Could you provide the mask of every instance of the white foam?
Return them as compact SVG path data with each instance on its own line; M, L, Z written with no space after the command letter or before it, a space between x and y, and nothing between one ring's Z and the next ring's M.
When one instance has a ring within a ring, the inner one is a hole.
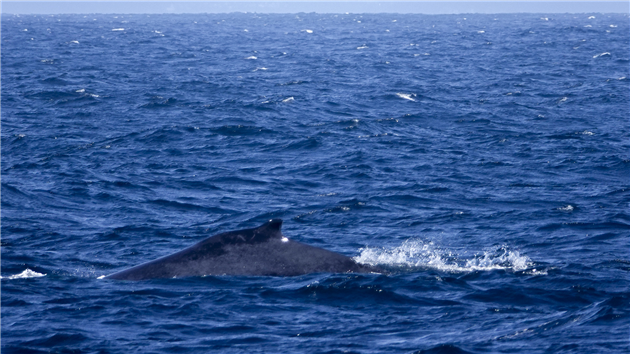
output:
M21 273L7 277L6 278L7 279L22 279L29 278L42 277L46 275L46 274L39 273L31 270L27 268ZM4 278L4 277L0 276L0 278Z
M116 29L112 29L112 31L124 31L124 28L114 28Z
M416 102L414 101L417 101L411 96L415 96L415 94L414 94L396 93L396 95L404 99L405 99Z
M488 249L481 254L476 254L471 257L461 257L454 252L436 247L432 242L426 242L416 239L411 239L403 242L400 246L392 248L362 248L360 255L353 259L359 263L382 266L382 267L407 269L411 268L434 269L441 271L457 273L464 273L476 271L506 270L521 271L531 268L532 264L530 258L515 251L510 250L507 246L499 246Z
M294 101L294 97L291 97L287 98L281 101L284 103L290 102Z
M310 34L313 33L313 30L307 29L305 31Z
M256 60L258 58L255 56L251 56L244 59L252 60Z
M596 58L604 56L609 56L612 54L609 52L603 52L605 53L598 54L592 57L595 58Z
M572 212L574 209L575 208L571 205L566 205L566 206L558 208L558 210L563 211Z
M79 44L79 41L74 40L69 43Z
M588 19L595 19L595 16L589 16Z
M365 45L357 47L358 50L365 49L369 48L368 47L367 45Z

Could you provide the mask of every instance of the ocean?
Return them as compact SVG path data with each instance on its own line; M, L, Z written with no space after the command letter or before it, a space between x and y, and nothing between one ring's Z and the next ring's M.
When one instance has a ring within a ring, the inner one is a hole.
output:
M1 25L1 351L5 353L630 353L630 23L628 14L503 14L499 15L323 14L270 14L236 13L183 15L3 15ZM293 240L337 252L388 270L387 274L313 274L291 277L210 276L128 282L101 277L180 250L218 233L257 226L272 218L284 219L283 233Z

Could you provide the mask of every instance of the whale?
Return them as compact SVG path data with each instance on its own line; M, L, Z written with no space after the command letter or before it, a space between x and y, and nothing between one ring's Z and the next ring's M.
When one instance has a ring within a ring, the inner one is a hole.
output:
M220 276L224 275L241 276L295 276L313 273L383 273L378 267L359 263L347 256L292 240L282 234L281 229L283 221L279 219L271 219L259 227L227 232L212 236L176 253L114 273L105 277L107 279L135 281L164 278L178 278L200 276Z

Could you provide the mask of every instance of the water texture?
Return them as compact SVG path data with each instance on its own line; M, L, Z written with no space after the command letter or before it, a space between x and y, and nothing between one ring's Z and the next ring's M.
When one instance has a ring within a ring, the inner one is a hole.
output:
M2 328L2 353L260 353L264 352L361 353L624 353L630 352L630 113L630 22L627 14L410 15L299 14L289 15L217 14L213 15L131 15L2 16L2 166ZM257 226L271 218L284 218L284 234L295 240L334 251L389 269L391 274L313 274L295 277L204 277L133 282L110 281L99 277L180 250L218 232Z

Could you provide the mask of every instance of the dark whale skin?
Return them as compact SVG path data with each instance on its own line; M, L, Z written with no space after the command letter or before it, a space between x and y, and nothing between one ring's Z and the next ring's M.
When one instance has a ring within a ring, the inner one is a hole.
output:
M348 257L334 252L290 240L283 235L280 230L282 223L282 219L272 219L259 227L228 232L215 235L181 251L107 276L106 279L137 281L160 278L175 278L210 275L290 276L294 276L312 273L382 273L377 267L360 264Z

